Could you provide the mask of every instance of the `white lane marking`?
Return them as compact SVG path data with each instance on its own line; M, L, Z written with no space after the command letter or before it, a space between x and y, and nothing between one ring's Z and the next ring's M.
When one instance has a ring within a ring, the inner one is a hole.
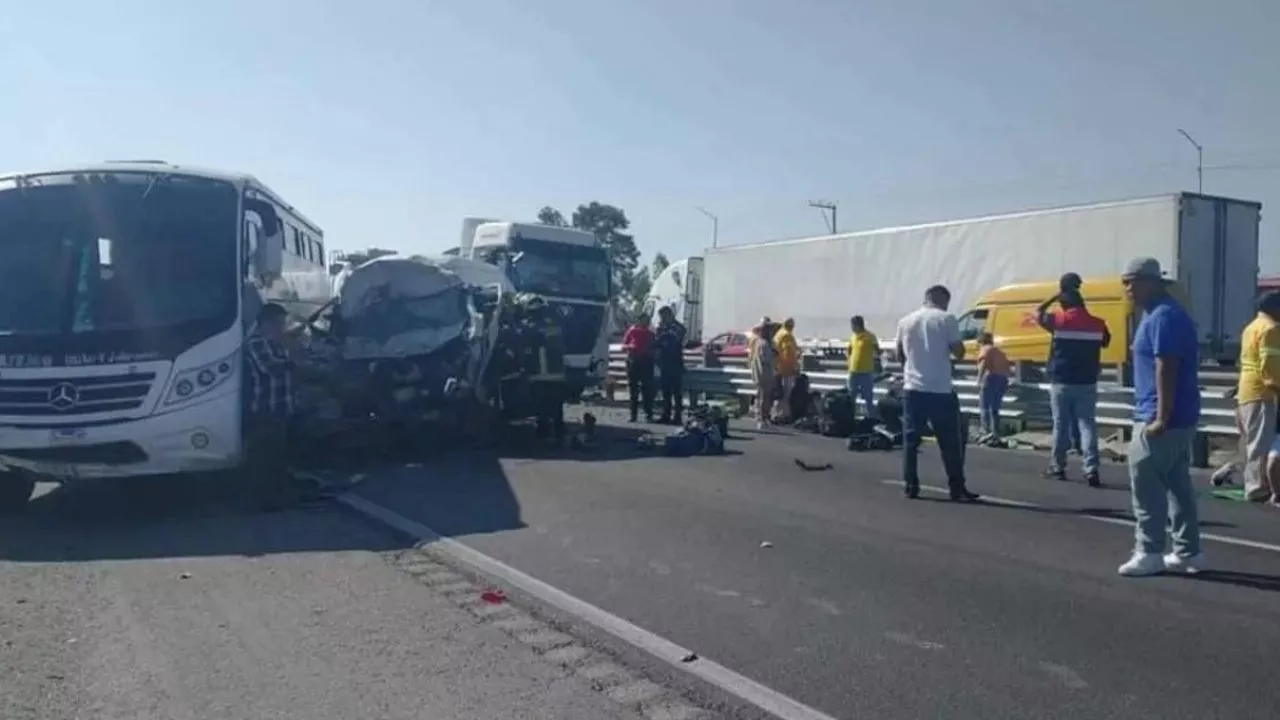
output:
M721 597L732 598L736 598L741 596L740 592L730 589L724 589L701 583L695 585L700 591Z
M442 537L428 527L356 495L344 494L337 499L349 507L398 531L417 539L420 545L436 544L438 550L478 571L497 578L638 648L682 671L686 672L783 720L837 720L835 718L735 672L698 653L699 659L691 664L683 661L691 651L478 551L456 540Z
M828 600L817 598L807 598L804 602L809 605L814 607L832 616L838 616L843 613L836 604Z
M1202 532L1200 537L1204 540L1276 553L1280 553L1280 545L1231 536ZM1053 510L1050 506L982 494L982 500L989 504L1045 510ZM1069 516L1110 524L1133 528L1134 520L1094 514L1077 513ZM949 489L937 486L921 485L920 490L943 495L949 495ZM882 484L901 487L901 480L881 480Z
M649 567L656 573L660 575L670 575L672 571L669 565L656 561L649 562Z
M1041 669L1061 682L1067 687L1071 689L1083 689L1088 687L1088 683L1074 670L1067 666L1055 663L1041 661L1038 665Z
M945 648L942 644L917 638L904 633L894 632L888 632L883 636L893 641L905 645L909 645L924 650L940 650Z

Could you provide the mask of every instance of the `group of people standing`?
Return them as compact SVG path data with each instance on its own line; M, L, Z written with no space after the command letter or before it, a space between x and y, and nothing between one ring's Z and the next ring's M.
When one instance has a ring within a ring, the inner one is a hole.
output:
M748 331L747 362L755 388L756 416L757 428L762 428L776 420L790 419L792 397L800 372L800 348L794 334L795 320L787 317L780 325L766 317Z
M622 347L626 360L629 395L630 421L637 422L642 406L646 422L654 422L655 383L661 395L661 415L656 422L683 424L683 410L684 349L687 329L676 319L673 309L663 306L658 311L659 319L656 328L651 325L651 318L643 313L624 333Z
M1138 257L1128 264L1121 278L1126 292L1142 314L1132 336L1134 420L1128 460L1132 504L1136 521L1134 552L1117 570L1123 576L1140 576L1169 571L1193 573L1201 569L1202 557L1196 494L1190 477L1191 451L1200 413L1198 336L1191 315L1168 293L1169 282L1156 259ZM919 497L917 457L922 427L931 426L942 457L953 501L973 501L979 497L967 489L958 402L951 383L952 362L963 358L965 352L956 318L947 312L951 296L945 287L935 286L927 290L924 306L900 320L894 345L904 365L904 492L909 499ZM1106 323L1088 313L1076 274L1063 276L1059 294L1041 304L1036 315L1040 325L1053 334L1049 366L1054 431L1053 462L1046 475L1065 479L1066 454L1072 442L1072 424L1079 429L1084 452L1084 476L1091 485L1099 485L1096 421L1097 386L1101 349L1111 341ZM1271 364L1273 383L1251 381L1246 398L1253 403L1258 385L1269 387L1261 402L1270 402L1271 420L1265 417L1266 408L1241 410L1241 424L1270 424L1274 436L1275 390L1280 387L1280 331L1274 331L1280 312L1279 296L1273 312L1264 311L1246 333L1242 358L1242 389L1250 367ZM1000 366L1007 373L1007 364L991 353L991 338L982 338L988 384Z

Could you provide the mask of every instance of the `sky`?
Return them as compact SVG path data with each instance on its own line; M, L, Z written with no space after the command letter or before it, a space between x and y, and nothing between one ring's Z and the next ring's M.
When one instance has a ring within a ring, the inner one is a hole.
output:
M699 206L718 216L720 245L823 233L824 217L808 201L835 201L842 231L1196 189L1196 150L1177 130L1183 127L1204 147L1204 191L1264 202L1262 269L1280 273L1280 189L1280 2L1269 0L861 0L116 0L0 1L0 167L28 171L84 161L148 158L252 173L323 228L329 249L382 247L427 254L455 246L464 216L531 219L544 204L569 212L593 200L624 208L646 260L659 251L675 259L697 254L712 242L712 223Z

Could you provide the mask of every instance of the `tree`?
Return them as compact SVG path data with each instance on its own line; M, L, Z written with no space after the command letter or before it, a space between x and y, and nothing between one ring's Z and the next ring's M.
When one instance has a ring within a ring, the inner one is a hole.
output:
M628 229L630 223L624 211L614 206L593 201L588 204L578 206L572 216L572 227L592 233L609 254L615 281L619 286L624 287L628 284L628 278L637 270L640 254L632 235L622 232Z
M655 280L672 264L662 251L655 254L651 264L651 268L649 272L651 280Z
M537 212L537 221L542 224L559 227L567 227L568 223L560 211L550 206L545 206Z

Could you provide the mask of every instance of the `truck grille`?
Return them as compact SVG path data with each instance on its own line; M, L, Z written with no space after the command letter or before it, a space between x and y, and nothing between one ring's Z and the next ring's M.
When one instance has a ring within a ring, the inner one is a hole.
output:
M594 350L604 318L605 308L599 306L558 303L556 304L569 308L570 312L567 317L561 316L566 354L575 355L591 354Z
M0 416L72 416L131 410L142 406L156 377L155 373L145 372L102 376L26 379L0 379Z

